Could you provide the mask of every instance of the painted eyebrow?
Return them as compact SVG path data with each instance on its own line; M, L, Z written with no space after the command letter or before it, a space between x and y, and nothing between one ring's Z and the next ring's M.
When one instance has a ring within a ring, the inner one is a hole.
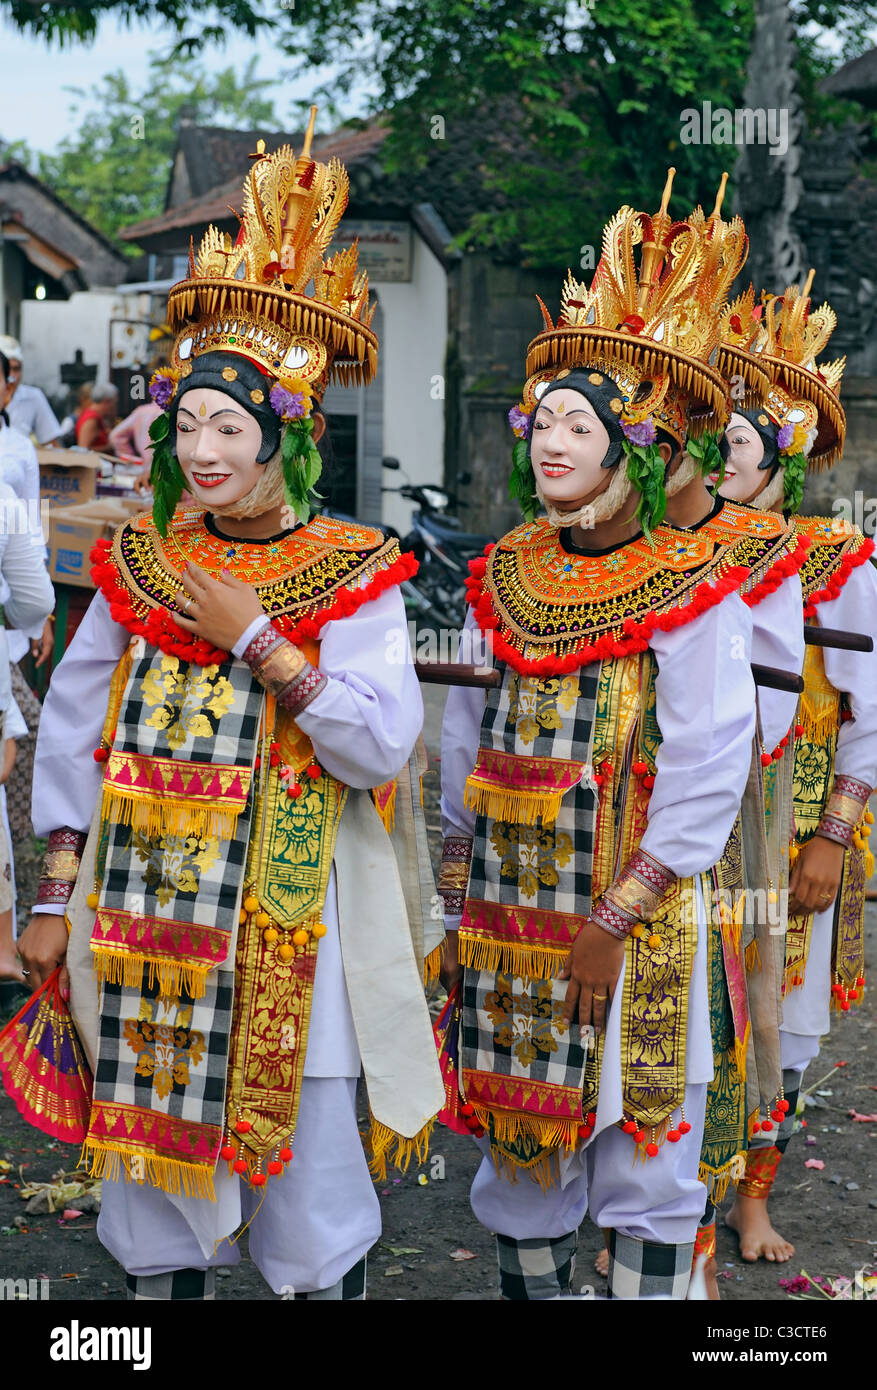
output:
M245 415L230 408L223 408L222 410L213 413L207 418L212 419L224 414L231 414L237 418L244 419ZM188 415L193 419L198 419L188 408L180 406L177 413L184 413Z
M588 418L595 419L598 418L582 408L575 408L577 409L563 412L567 417L573 414L584 413ZM555 413L546 405L541 405L537 408L546 410L553 415Z

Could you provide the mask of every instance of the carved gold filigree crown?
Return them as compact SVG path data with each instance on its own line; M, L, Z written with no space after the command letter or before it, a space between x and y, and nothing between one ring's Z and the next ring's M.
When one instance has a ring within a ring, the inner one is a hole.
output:
M299 155L287 144L269 155L260 140L244 185L240 229L236 240L210 225L196 255L190 251L189 277L169 291L168 322L175 336L171 365L183 378L191 371L192 361L204 352L220 350L248 357L273 378L301 378L319 397L330 380L356 385L369 383L377 369L377 339L370 327L375 305L369 308L367 272L357 269L357 244L326 257L347 202L349 180L343 165L334 157L322 164L310 155L316 107L311 107L310 123Z
M845 434L845 413L839 399L840 386L846 363L846 356L818 365L815 358L826 346L837 324L837 316L827 302L812 310L809 295L814 277L812 269L802 288L791 284L780 297L763 294L764 306L763 324L754 347L772 380L764 403L770 417L780 426L794 426L796 432L812 441L807 453L809 467L818 471L830 467L841 455Z
M720 201L709 219L698 208L687 221L672 221L668 209L674 171L670 169L659 211L652 216L623 206L604 228L601 258L589 287L568 274L556 325L540 299L545 328L529 345L523 403L527 410L534 409L540 385L556 376L558 369L585 366L599 368L614 379L626 396L626 415L652 416L677 437L719 428L727 417L727 386L713 362L719 339L719 320L729 286L746 257L749 245L740 218L724 224L718 216Z

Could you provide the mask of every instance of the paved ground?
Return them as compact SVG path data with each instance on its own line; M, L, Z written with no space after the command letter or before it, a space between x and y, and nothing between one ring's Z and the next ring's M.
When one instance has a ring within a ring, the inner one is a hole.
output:
M805 1270L813 1276L850 1278L862 1267L874 1268L877 1254L877 1123L855 1122L849 1114L877 1115L877 992L871 990L863 1007L839 1019L807 1083L817 1092L805 1115L808 1127L795 1137L782 1167L773 1202L776 1225L798 1248L789 1266L743 1265L732 1232L719 1228L718 1253L722 1294L726 1300L776 1300L790 1297L778 1281ZM441 1129L434 1140L431 1157L423 1169L393 1178L379 1188L384 1220L383 1237L369 1259L369 1298L379 1300L488 1300L496 1297L493 1240L470 1215L467 1193L479 1159L473 1143ZM0 1279L49 1277L52 1299L119 1299L124 1297L124 1277L96 1240L94 1214L66 1221L57 1214L23 1218L22 1183L48 1180L58 1169L74 1169L78 1153L46 1140L22 1122L5 1095L0 1095L0 1158L11 1165L0 1178ZM220 1299L263 1299L273 1297L246 1255L240 1267L221 1276L217 1292ZM599 1296L606 1285L592 1274L593 1261L603 1239L586 1219L580 1234L576 1287L593 1284ZM437 748L442 702L441 691L426 688L428 747ZM435 846L437 826L436 779L428 779L426 808ZM877 911L869 907L869 960L877 959ZM804 1167L814 1157L825 1165L820 1169Z

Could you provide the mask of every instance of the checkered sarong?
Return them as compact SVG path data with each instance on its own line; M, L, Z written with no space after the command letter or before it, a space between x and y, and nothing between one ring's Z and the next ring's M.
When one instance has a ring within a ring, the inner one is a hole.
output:
M574 1270L577 1241L577 1231L556 1238L516 1240L502 1235L496 1235L500 1293L504 1299L514 1301L532 1301L552 1299L569 1295Z
M461 1031L461 1059L465 1094L489 1129L493 1147L519 1166L536 1167L545 1151L575 1142L581 1122L587 1056L577 1023L568 1026L561 1016L567 985L556 978L583 921L590 911L595 794L586 778L599 666L571 677L523 678L505 667L502 686L488 693L473 784L481 805L476 818L469 886L460 932L461 953L466 965ZM515 801L516 785L524 788L517 820L503 819L496 812ZM565 789L554 814L545 812L553 782Z
M239 661L203 668L150 648L133 663L123 697L114 743L106 767L103 801L104 832L97 868L103 879L91 947L102 975L118 984L137 985L146 963L168 992L182 985L197 995L209 971L225 962L233 946L248 836L249 793L264 692L245 665Z
M145 656L134 658L122 701L104 786L102 834L95 867L102 884L91 943L102 977L97 1063L91 1122L85 1145L93 1174L115 1176L122 1161L129 1176L173 1192L212 1196L213 1172L221 1143L234 985L234 953L252 811L250 791L264 693L245 664L235 661L203 669L147 647Z
M623 1300L666 1299L680 1301L686 1298L690 1280L694 1250L694 1242L676 1245L647 1242L625 1235L613 1230L610 1237L609 1298Z

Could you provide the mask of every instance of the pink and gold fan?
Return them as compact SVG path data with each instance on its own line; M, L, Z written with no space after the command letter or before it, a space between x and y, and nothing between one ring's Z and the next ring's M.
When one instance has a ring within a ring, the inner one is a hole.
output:
M68 1143L83 1142L86 1136L90 1114L93 1079L76 1032L68 1006L61 997L58 984L60 966L31 997L0 1033L0 1072L7 1092L21 1115L32 1125L55 1138Z

